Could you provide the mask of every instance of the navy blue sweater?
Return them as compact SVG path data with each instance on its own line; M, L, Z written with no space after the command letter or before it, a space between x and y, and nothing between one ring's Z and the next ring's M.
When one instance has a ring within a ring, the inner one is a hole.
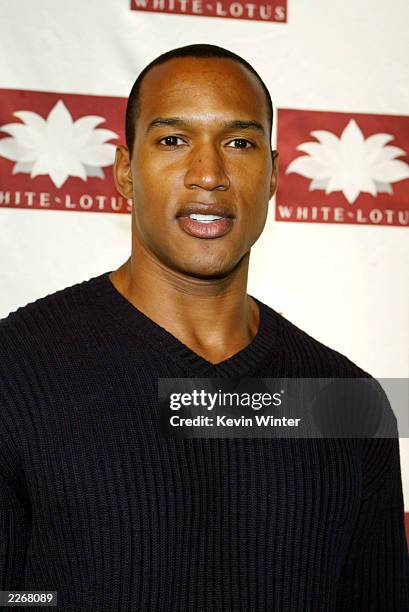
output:
M0 321L0 589L51 590L58 592L58 609L70 611L235 612L380 612L409 610L409 563L406 542L398 439L165 439L158 430L157 377L343 377L370 376L341 354L321 344L259 300L260 318L258 333L247 347L215 366L134 307L110 282L108 272L24 305Z

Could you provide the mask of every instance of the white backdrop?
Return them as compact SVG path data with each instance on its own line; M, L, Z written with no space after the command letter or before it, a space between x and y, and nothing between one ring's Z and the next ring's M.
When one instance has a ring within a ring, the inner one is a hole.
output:
M409 6L406 0L397 0L387 5L379 0L331 2L324 0L288 0L287 23L136 11L131 11L129 0L73 0L57 3L53 0L3 0L0 6L0 89L126 98L139 71L161 52L186 44L204 42L221 45L243 56L257 69L269 88L275 108L406 116L401 135L409 146L409 64L407 58L407 24L409 20ZM273 200L265 230L251 254L249 292L267 303L317 339L338 350L376 377L409 377L409 227L324 223L290 223L275 221ZM0 317L36 298L119 266L130 254L130 216L125 214L29 209L0 205L0 276L1 284ZM405 505L409 512L409 439L400 439ZM6 110L0 116L1 124L19 121ZM0 191L8 188L3 173ZM408 181L400 181L409 195Z

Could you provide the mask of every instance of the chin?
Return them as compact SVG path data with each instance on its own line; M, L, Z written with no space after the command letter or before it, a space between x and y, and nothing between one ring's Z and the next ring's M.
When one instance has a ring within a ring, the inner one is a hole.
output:
M186 270L184 273L191 277L203 280L221 279L225 278L229 276L229 271L202 271L190 270Z
M214 263L216 262L205 264L207 263L202 261L195 266L193 262L185 263L179 268L183 273L195 278L204 279L220 279L229 276L236 267L239 262L231 263L233 262Z

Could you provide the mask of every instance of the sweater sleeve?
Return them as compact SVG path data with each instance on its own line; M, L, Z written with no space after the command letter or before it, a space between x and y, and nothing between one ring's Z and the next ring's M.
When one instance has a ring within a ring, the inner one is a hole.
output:
M29 519L26 506L20 498L18 492L8 480L0 475L0 590L23 590L25 557L29 533Z
M404 511L398 438L372 440L368 445L369 453L372 457L382 457L382 474L376 482L375 471L372 470L370 491L363 495L359 514L352 537L350 548L345 558L337 593L337 612L409 612L409 560L404 521Z
M18 443L19 437L19 431L18 424L20 420L17 408L21 401L18 385L13 381L12 372L14 362L10 357L6 358L3 350L4 340L0 332L0 590L22 590L24 582L25 559L31 528L31 508L21 463L21 455Z

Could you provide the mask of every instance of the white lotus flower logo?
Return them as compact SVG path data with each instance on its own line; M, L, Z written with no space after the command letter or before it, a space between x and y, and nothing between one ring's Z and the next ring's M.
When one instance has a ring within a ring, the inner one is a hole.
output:
M375 197L377 193L394 193L390 184L409 177L409 165L403 161L394 158L407 154L403 149L393 146L384 146L394 138L393 134L377 133L365 139L361 130L355 120L351 119L339 138L330 131L318 130L310 133L319 142L306 142L299 145L297 149L308 154L292 161L287 168L286 174L293 172L312 179L308 190L325 190L326 194L336 191L342 191L349 204L353 204L361 192L368 193Z
M102 167L113 165L116 146L112 144L106 144L107 140L119 137L116 133L106 129L95 129L97 125L105 121L103 117L91 115L84 116L74 121L63 101L59 100L50 112L46 119L31 111L19 111L12 113L25 123L11 123L0 126L0 130L12 135L0 140L0 155L6 158L17 162L13 168L13 174L21 172L30 174L31 178L41 175L49 175L56 187L60 188L69 176L78 177L85 181L90 176L104 178Z

